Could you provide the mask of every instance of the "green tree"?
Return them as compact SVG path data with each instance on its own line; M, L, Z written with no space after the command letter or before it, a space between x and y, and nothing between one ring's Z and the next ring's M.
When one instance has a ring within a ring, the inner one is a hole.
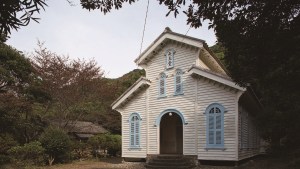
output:
M44 156L45 150L42 146L40 142L36 141L28 143L27 143L22 146L16 146L11 148L8 152L11 156L13 158L14 162L19 164L22 165L40 165L44 164Z
M29 61L23 54L10 46L0 42L0 135L3 134L4 135L9 134L20 143L27 143L36 138L39 133L41 132L43 124L40 119L38 114L35 114L32 110L32 105L34 101L31 96L33 96L36 94L30 92L29 88L30 89L35 78L35 74Z
M20 28L20 26L27 26L31 20L38 22L38 18L34 17L34 14L37 13L46 6L45 0L30 0L32 1L24 0L3 0L1 1L0 14L0 35L5 37L1 37L0 40L2 42L6 40L5 36L11 33L11 29L15 29L16 30Z
M40 137L39 141L41 142L43 147L45 148L45 152L48 156L48 160L50 166L54 162L65 162L69 160L70 156L71 141L69 137L66 132L65 133L62 129L50 127L48 127Z
M222 63L226 66L224 62L225 50L226 50L221 43L216 43L216 44L210 47L210 50L216 55L218 59L222 61Z
M116 154L121 151L121 137L122 136L113 134L107 133L109 134L99 134L94 136L90 138L89 137L88 144L91 145L93 147L93 151L102 150L107 150L110 155L114 156L118 155ZM97 152L96 155L97 157Z

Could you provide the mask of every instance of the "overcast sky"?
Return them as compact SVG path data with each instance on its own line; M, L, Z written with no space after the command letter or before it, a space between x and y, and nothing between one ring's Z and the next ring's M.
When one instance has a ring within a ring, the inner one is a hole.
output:
M78 58L88 60L94 58L98 64L105 72L105 76L111 78L116 78L136 68L134 60L140 53L140 47L147 3L147 0L141 0L131 5L125 5L122 9L113 11L105 15L99 11L88 11L80 7L79 0L73 0L75 6L70 6L66 0L49 0L47 3L46 11L38 15L41 19L39 24L33 22L17 31L12 31L11 37L7 43L26 53L33 52L37 45L37 40L45 42L45 46L51 51L61 55L67 55L71 58ZM168 11L166 7L159 5L158 1L150 0L148 16L143 46L143 50L155 40L163 31L165 27L170 27L172 31L183 34L185 34L190 27L186 24L186 17L182 12L175 19L172 14L168 17L164 17ZM213 30L208 30L206 23L202 28L194 29L190 29L187 35L205 40L209 46L215 44L216 38Z

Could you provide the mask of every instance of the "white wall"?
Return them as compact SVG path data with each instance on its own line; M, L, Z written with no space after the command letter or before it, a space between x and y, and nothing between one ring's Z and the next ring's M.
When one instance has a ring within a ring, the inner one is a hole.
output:
M143 90L135 96L121 109L118 110L123 113L122 114L122 157L128 157L145 158L146 156L146 127L147 116L146 115L146 106L145 108L146 102L146 90ZM129 125L130 125L128 120L131 113L139 113L142 119L142 120L140 124L140 149L130 149L130 135L129 131L130 131Z
M198 91L197 117L198 131L198 159L205 160L236 160L236 133L235 116L237 112L236 107L236 102L237 102L236 98L237 93L233 90L229 90L229 87L225 88L224 86L214 82L206 80L202 78L200 78L197 85ZM205 111L208 106L213 103L219 103L224 107L227 112L224 113L224 146L225 150L219 150L221 149L214 150L210 149L206 151L206 120Z

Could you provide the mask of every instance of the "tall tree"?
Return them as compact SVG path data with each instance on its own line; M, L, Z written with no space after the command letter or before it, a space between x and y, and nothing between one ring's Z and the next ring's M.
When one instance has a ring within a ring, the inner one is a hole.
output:
M96 64L93 60L87 62L83 60L71 60L67 57L58 55L50 51L39 43L39 47L31 58L34 69L40 80L40 85L43 91L49 94L51 100L40 105L41 110L45 113L45 117L67 121L72 120L79 120L83 119L85 115L92 113L98 113L102 111L101 106L97 102L101 94L99 89L101 85L100 83L103 75L103 71Z
M11 29L15 29L16 30L20 28L20 26L27 26L31 20L38 22L38 18L34 17L34 14L37 13L46 6L45 0L29 0L31 1L25 0L3 0L1 1L0 10L0 33L1 37L0 39L2 42L6 40L5 36L11 33Z
M12 136L15 139L20 142L28 142L36 137L39 132L41 132L41 128L43 125L39 119L38 115L34 114L32 110L32 104L33 100L31 98L34 94L29 91L35 76L34 75L33 70L29 61L22 53L11 47L5 44L0 43L0 137L5 137L8 135Z

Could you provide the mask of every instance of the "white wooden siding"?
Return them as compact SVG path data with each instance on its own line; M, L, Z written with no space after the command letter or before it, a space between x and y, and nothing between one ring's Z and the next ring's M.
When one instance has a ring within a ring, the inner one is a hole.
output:
M198 159L205 160L236 160L236 133L235 116L237 112L236 107L236 103L237 93L235 93L235 90L229 90L228 88L224 88L224 86L209 80L202 78L199 79L197 89L198 87L197 95L198 93L197 115L198 115L197 119L198 129ZM224 114L224 146L225 150L217 149L206 149L206 120L205 111L208 106L213 103L218 103L224 106L226 112Z
M251 114L244 108L240 105L239 106L239 128L238 126L239 132L239 152L238 156L239 160L241 160L247 158L252 157L259 154L260 143L260 139L258 131L253 121L254 120Z
M122 117L122 157L143 158L147 157L146 156L146 135L147 137L146 128L147 121L146 110L146 90L144 90L139 93L123 107L120 111L123 112ZM128 120L131 113L139 113L142 119L140 123L140 149L131 149L130 146L130 133L129 125L130 125Z
M149 92L149 124L148 128L149 134L149 150L148 154L159 154L159 126L155 127L154 124L157 118L161 112L169 108L173 108L183 113L185 119L188 123L187 125L183 125L183 154L188 155L196 155L195 148L195 138L194 117L195 85L196 81L186 73L189 67L196 62L195 56L198 52L196 48L192 48L188 46L184 45L179 45L174 43L167 45L148 63L146 76L152 83L150 87L148 88ZM179 68L183 71L182 79L183 81L183 95L174 96L174 80L175 70ZM166 81L166 98L158 98L158 77L161 72L165 72L167 76ZM176 52L174 56L174 68L165 70L165 55L164 57L165 49L173 48Z

